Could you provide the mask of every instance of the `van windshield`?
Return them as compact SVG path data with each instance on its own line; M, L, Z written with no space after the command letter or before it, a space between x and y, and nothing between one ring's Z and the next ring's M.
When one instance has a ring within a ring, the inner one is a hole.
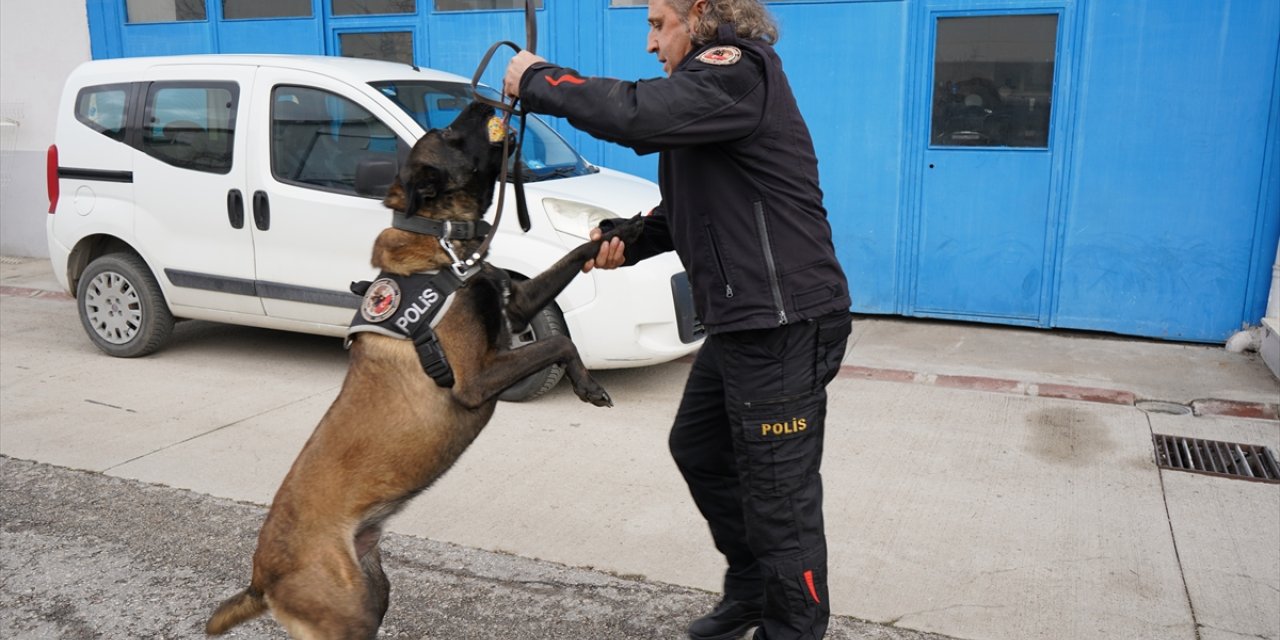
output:
M421 126L427 130L446 127L471 101L471 87L464 83L416 81L381 81L369 83L412 117ZM594 174L600 170L589 163L554 130L536 117L531 116L526 119L527 131L525 135L522 156L525 182L530 182ZM500 95L486 86L479 89L485 97L498 100Z

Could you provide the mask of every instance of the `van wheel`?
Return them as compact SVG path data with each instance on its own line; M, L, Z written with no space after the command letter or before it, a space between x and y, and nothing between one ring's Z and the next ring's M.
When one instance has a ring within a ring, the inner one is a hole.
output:
M82 324L92 342L105 353L117 357L137 357L149 354L158 349L168 337L174 325L174 320L155 278L140 257L131 253L111 253L92 260L79 280L77 291L77 305Z
M559 365L551 365L508 388L499 395L499 399L511 402L519 402L531 400L548 392L556 386L564 374L564 367ZM553 302L533 316L525 332L512 336L511 348L518 348L549 337L565 334L563 317L557 305Z

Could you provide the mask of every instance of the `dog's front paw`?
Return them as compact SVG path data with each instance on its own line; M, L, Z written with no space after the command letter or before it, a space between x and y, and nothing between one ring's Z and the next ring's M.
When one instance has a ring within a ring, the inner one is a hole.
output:
M593 380L589 379L586 384L580 386L575 386L574 390L580 399L595 406L602 407L613 407L612 400L607 391L601 386Z
M602 234L600 242L606 242L615 237L620 238L625 244L630 244L639 239L645 222L641 216L628 219L618 219L612 220L612 226Z

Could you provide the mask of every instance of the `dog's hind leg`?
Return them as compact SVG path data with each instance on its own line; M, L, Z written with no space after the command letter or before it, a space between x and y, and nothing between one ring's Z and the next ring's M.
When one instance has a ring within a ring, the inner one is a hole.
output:
M294 640L372 640L376 638L380 619L376 619L363 607L349 607L317 598L306 601L291 601L287 607L273 600L271 611L276 620L282 625ZM363 601L364 593L353 592L348 595L356 601Z
M372 640L376 637L381 618L380 612L373 612L369 598L370 588L366 574L351 555L349 548L332 548L322 551L306 567L278 580L266 597L273 615L294 639L301 640Z
M359 565L365 576L367 589L366 606L369 612L375 615L379 627L388 608L390 585L381 563L379 543L382 531L380 527L373 526L361 531L356 537L355 544Z

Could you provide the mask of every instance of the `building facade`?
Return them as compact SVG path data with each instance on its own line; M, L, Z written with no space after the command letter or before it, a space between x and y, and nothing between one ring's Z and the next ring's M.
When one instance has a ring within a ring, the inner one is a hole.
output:
M1049 328L1075 328L1187 341L1220 342L1263 319L1275 270L1280 221L1280 1L1256 0L810 0L769 3L783 32L778 47L814 139L837 249L850 278L855 312L933 317ZM301 53L385 58L470 75L489 44L502 39L524 44L522 0L88 0L86 7L93 58L221 52ZM585 74L635 78L658 76L662 68L644 51L647 28L644 0L545 0L538 5L539 53ZM560 122L556 125L589 159L652 179L657 159L588 138ZM503 64L495 62L484 81L496 86Z

